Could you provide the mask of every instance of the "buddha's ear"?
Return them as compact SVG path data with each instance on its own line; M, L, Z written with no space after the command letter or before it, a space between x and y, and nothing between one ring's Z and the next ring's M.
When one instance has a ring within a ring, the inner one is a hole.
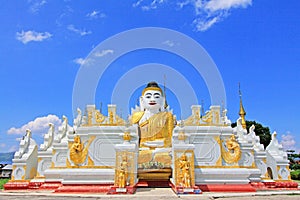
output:
M165 110L165 96L162 96L162 99L161 106L160 110L163 111Z
M140 102L140 111L144 111L144 100L142 95L139 100Z

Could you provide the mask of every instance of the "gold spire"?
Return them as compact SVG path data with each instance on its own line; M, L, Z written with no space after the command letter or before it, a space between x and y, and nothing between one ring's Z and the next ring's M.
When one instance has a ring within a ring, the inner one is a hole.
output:
M242 120L242 126L245 130L246 128L246 122L245 117L246 113L242 103L242 96L240 88L240 82L239 84L239 91L240 103L240 107L239 114Z

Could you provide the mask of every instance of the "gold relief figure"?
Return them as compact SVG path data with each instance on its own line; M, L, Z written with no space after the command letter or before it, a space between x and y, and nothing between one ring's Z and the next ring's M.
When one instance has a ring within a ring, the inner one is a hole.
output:
M200 121L201 117L199 111L195 111L192 115L185 120L184 119L184 124L188 126L191 126L200 125Z
M114 115L112 111L109 111L109 124L111 124L111 126L114 122Z
M222 157L226 163L230 164L238 162L241 157L241 153L240 146L237 141L234 134L232 134L230 138L226 142L226 146L228 150L227 152L222 146Z
M190 163L187 158L186 154L183 154L180 159L179 162L179 166L181 171L181 175L180 176L181 180L180 184L184 187L186 188L190 188L191 187L191 183L190 168Z
M94 138L92 137L89 141L85 148L84 145L81 141L81 139L79 135L78 135L74 137L74 141L70 148L70 159L74 164L78 166L84 164L84 163L86 160L88 153L88 149L90 145L90 144Z
M220 122L220 115L218 111L215 111L215 115L216 119L215 124L219 124Z
M95 119L96 117L95 121L100 124L105 120L105 116L104 115L99 112L101 111L96 110L95 115Z
M88 126L91 126L92 124L92 111L89 111L88 114Z
M120 166L118 176L118 187L123 188L125 188L127 184L128 172L128 168L127 170L128 166L127 157L124 155L123 154L122 160L120 164Z
M202 120L208 124L211 124L212 122L213 117L212 114L211 110L209 111L207 111L205 115L205 116L202 117Z
M120 116L117 115L115 116L116 120L116 125L117 125L121 126L126 124L125 120L120 117Z

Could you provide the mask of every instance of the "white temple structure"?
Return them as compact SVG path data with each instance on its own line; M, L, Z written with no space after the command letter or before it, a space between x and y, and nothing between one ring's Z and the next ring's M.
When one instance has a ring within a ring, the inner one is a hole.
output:
M116 114L116 105L108 105L108 112L106 116L98 110L95 105L87 105L83 113L79 108L77 117L73 120L73 124L69 124L67 117L63 116L63 122L56 133L53 124L49 124L49 130L44 137L44 143L38 146L31 137L29 129L20 143L20 149L15 154L13 161L13 171L11 181L4 186L6 190L13 189L45 189L57 192L105 192L110 194L121 193L134 193L137 187L160 186L171 185L175 193L192 193L197 194L203 191L243 191L248 192L275 187L296 188L296 184L291 181L287 156L276 138L276 133L273 133L270 145L265 150L256 133L253 125L248 132L245 125L245 112L241 101L240 106L240 117L237 121L237 126L232 129L230 120L226 116L227 110L222 110L220 105L212 105L209 110L202 114L200 105L191 105L191 116L184 120L177 121L168 107L162 107L163 97L161 102L150 102L151 95L158 99L162 92L157 86L150 86L142 93L141 107L133 108L129 123ZM146 103L150 105L148 110Z

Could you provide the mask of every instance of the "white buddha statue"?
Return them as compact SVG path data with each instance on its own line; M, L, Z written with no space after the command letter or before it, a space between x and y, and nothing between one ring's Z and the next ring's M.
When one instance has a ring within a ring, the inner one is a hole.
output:
M141 168L161 168L170 167L171 163L171 155L170 157L172 142L172 134L174 126L174 120L172 112L167 112L164 107L165 103L165 97L161 89L156 82L150 82L143 91L140 100L140 111L133 113L131 120L133 124L137 124L139 128L139 135L140 139L139 144L140 149L139 154L139 167L144 166Z

